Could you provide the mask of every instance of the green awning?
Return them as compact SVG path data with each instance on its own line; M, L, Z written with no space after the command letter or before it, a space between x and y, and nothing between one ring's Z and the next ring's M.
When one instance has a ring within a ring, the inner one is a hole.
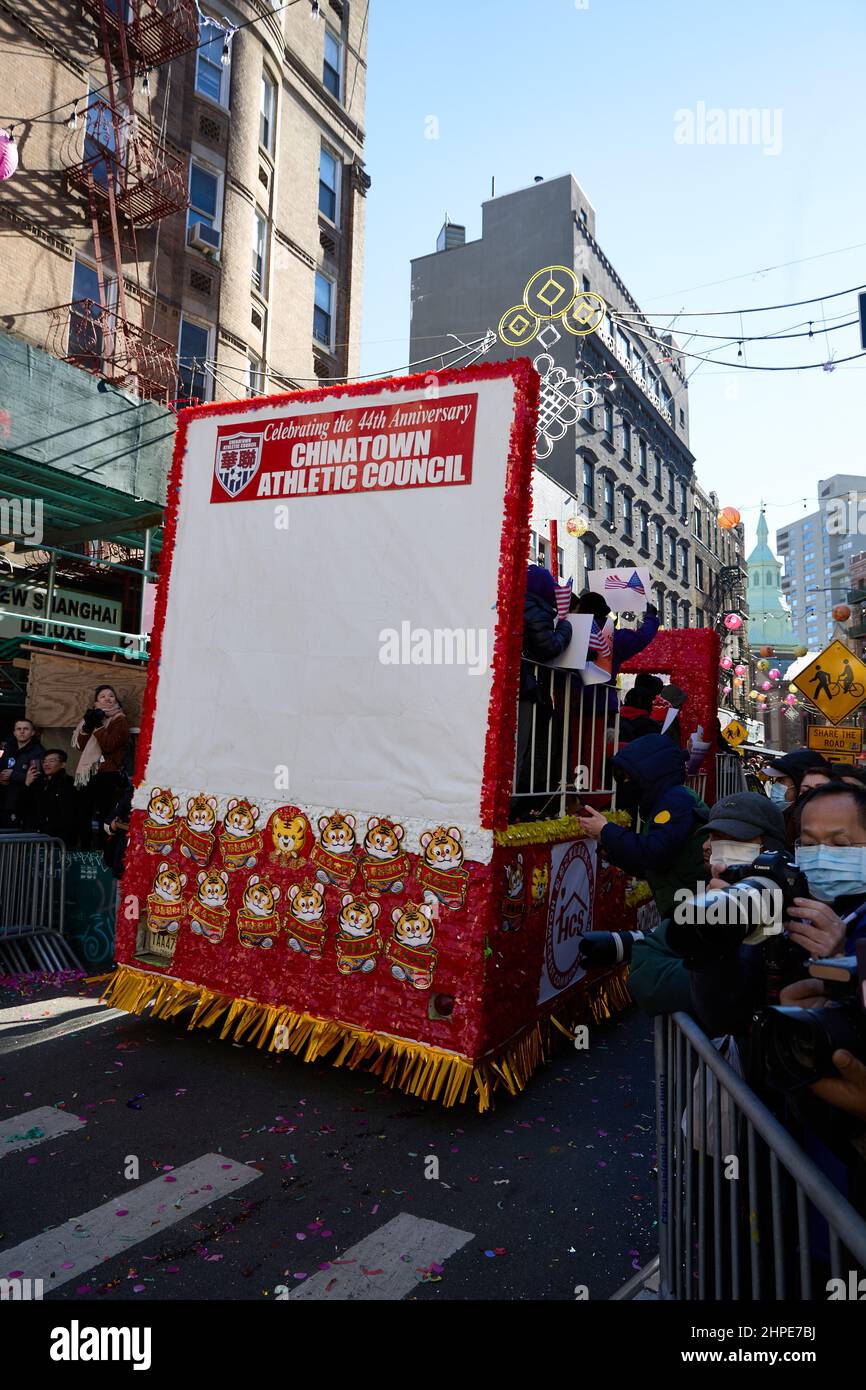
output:
M66 549L90 539L108 539L127 546L142 548L144 530L161 525L161 514L152 501L139 500L110 488L99 482L32 461L0 449L0 498L41 501L43 509L43 541L47 545ZM153 553L158 553L161 537L152 538Z

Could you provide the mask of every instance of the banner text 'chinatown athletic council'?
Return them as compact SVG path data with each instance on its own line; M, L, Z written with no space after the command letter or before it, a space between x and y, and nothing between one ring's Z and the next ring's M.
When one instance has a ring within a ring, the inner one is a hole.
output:
M401 401L395 404L292 416L240 425L218 427L211 503L412 488L465 485L471 483L478 394L468 394L441 398Z

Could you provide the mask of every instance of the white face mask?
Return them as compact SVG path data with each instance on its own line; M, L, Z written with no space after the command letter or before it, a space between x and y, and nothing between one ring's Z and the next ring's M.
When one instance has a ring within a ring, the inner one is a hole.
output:
M787 788L783 782L779 781L774 781L769 784L768 792L768 796L772 803L782 805L787 804Z
M760 841L748 841L721 840L710 843L709 854L710 863L714 865L721 865L726 869L734 865L751 864L756 857L762 852L762 845Z

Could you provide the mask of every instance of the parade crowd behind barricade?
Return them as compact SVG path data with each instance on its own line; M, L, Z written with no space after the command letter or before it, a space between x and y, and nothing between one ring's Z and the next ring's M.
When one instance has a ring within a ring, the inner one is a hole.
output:
M25 716L16 720L10 734L0 744L0 833L44 834L61 840L67 849L99 850L118 877L131 807L132 785L127 768L131 740L130 725L112 686L100 685L72 733L70 753L57 747L46 748L34 723Z
M866 769L828 761L805 747L779 756L743 755L743 784L751 787L706 805L686 779L726 745L717 726L705 736L688 718L689 691L667 686L655 675L639 675L620 701L616 678L620 663L650 645L660 623L651 604L636 629L614 628L604 599L595 592L571 599L570 612L593 615L590 653L606 646L608 662L606 738L612 742L617 709L619 733L611 764L618 810L628 812L632 826L614 823L598 809L578 804L580 823L608 863L649 884L661 920L653 932L588 932L581 943L582 960L589 971L629 961L629 989L636 1002L650 1015L688 1012L857 1209L866 1214ZM551 661L569 647L572 625L556 606L562 590L548 571L532 565L528 574L518 729L517 786L526 778L532 706L544 728L560 695L552 683L552 700L540 689L532 663Z

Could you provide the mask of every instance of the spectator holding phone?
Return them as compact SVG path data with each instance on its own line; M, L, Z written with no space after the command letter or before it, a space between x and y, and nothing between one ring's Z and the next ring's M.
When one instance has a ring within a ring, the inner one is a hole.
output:
M45 751L38 738L35 727L30 719L22 718L15 722L12 737L4 742L0 751L0 830L18 830L22 829L20 801L25 787L28 768L34 762L38 764Z
M73 781L66 771L67 755L64 751L56 748L45 752L40 762L34 759L28 766L21 801L23 823L26 830L60 839L68 850L75 847L78 836L78 805Z
M122 774L124 755L130 741L130 728L115 691L110 685L101 685L96 689L94 703L84 714L73 734L73 746L82 751L75 774L75 784L79 791L80 800L79 811L82 848L104 847L106 836L104 825L111 819L122 788Z

